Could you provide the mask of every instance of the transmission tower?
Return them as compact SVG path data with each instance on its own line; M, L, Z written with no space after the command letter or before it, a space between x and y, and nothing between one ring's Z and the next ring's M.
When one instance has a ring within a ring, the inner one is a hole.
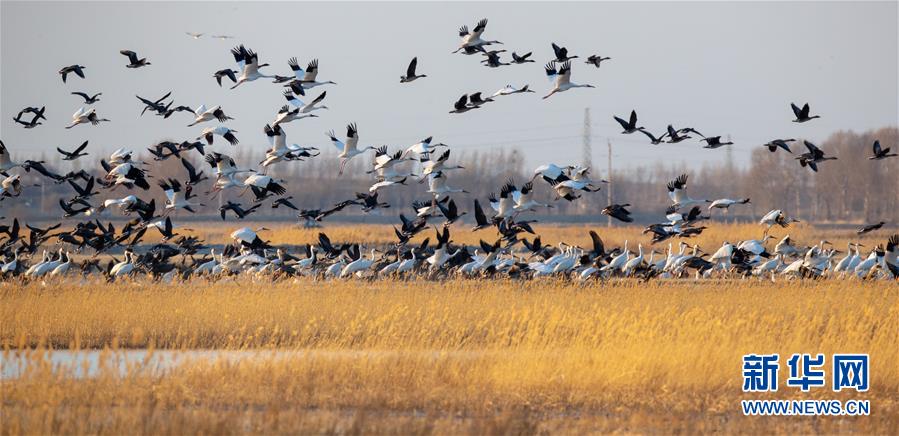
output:
M582 145L582 165L586 167L592 168L592 140L590 109L588 106L584 113L584 119Z

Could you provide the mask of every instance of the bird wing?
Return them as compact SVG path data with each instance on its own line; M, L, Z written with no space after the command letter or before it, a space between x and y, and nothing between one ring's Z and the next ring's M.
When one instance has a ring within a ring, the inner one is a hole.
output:
M479 38L484 31L486 27L488 20L485 18L479 21L475 27L472 32L472 37L475 38Z
M318 59L314 59L308 63L304 76L301 80L308 82L314 82L316 79L318 71Z
M134 64L138 62L137 54L133 51L129 50L122 50L121 49L120 54L127 56L129 59L130 63Z
M797 119L802 117L801 116L802 112L800 108L793 103L791 103L791 107L794 114L797 118Z
M408 66L406 74L407 77L414 77L417 64L417 57L414 57Z
M330 139L332 143L338 150L338 151L343 152L346 148L346 146L343 141L340 141L335 135L334 131L332 130L325 134L330 138Z

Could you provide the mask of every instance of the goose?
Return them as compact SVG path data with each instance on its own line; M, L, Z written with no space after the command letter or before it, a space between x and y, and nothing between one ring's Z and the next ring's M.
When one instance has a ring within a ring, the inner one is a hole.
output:
M536 61L528 58L532 55L532 52L528 52L524 54L520 55L513 51L511 57L512 55L512 64L519 64L532 63Z
M406 70L406 74L400 77L400 83L408 83L421 78L428 76L424 74L420 75L416 74L417 61L417 57L414 57L411 61Z
M554 52L555 57L554 61L560 63L567 62L573 59L578 58L578 56L568 56L568 52L567 48L558 46L554 41L551 45Z
M473 109L479 108L481 106L472 106L468 105L468 98L469 98L468 94L463 94L454 104L454 109L448 112L451 113L463 113Z
M480 20L470 33L467 24L460 27L458 34L462 40L460 46L454 51L451 53L456 53L462 50L465 50L465 54L472 54L470 51L465 49L478 49L482 51L484 46L494 44L502 44L502 42L493 40L493 41L484 40L481 37L486 28L488 20L485 18Z
M227 201L225 204L219 207L220 216L223 221L226 219L226 211L232 211L238 219L243 219L247 216L255 212L262 204L256 204L246 209L243 208L241 204L230 201Z
M825 156L825 154L822 150L812 143L804 139L803 143L809 151L796 157L802 167L808 166L813 172L818 172L817 164L829 160L837 160L837 157L829 156Z
M887 222L881 221L878 223L874 224L866 225L862 227L857 230L857 234L861 235L867 233L877 230L878 230L883 227L886 223Z
M429 188L426 192L433 194L435 200L440 201L452 193L469 193L466 190L458 188L452 188L447 185L446 175L440 171L429 175L428 178Z
M64 67L58 72L61 76L63 82L65 83L68 73L75 73L79 77L83 79L85 76L83 70L87 67L75 64L70 66Z
M234 89L244 83L256 80L260 78L272 78L275 76L266 75L259 72L259 68L269 65L267 64L258 64L258 54L241 44L230 51L238 65L240 72L236 82L230 89Z
M225 122L229 120L233 120L233 118L226 115L223 111L220 106L215 106L211 108L207 109L206 106L202 104L194 110L195 119L192 123L188 124L188 128L203 122L210 121L214 119L220 122Z
M495 101L491 97L483 98L481 96L482 92L476 92L469 95L468 100L469 98L469 106L475 107L479 107L489 102Z
M516 88L510 84L507 84L505 87L500 89L494 93L493 93L491 97L505 96L520 93L534 93L535 91L529 89L529 85L526 84L520 88Z
M675 130L670 123L667 127L667 133L668 139L667 143L678 143L690 138L692 137L683 133L683 129L679 130Z
M61 160L69 161L73 161L83 156L87 156L89 153L81 153L86 147L88 145L88 141L84 141L81 145L77 147L74 151L70 152L61 149L61 148L57 147L57 151L64 156Z
M319 66L318 59L314 59L307 64L307 67L304 71L299 65L296 58L290 58L289 63L296 79L289 85L298 95L303 93L296 88L308 89L329 84L336 85L336 82L328 81L320 82L316 80Z
M240 72L229 68L225 68L227 69L222 69L215 72L213 76L216 80L219 86L222 87L222 79L225 77L229 78L233 83L237 83L237 79L236 75Z
M687 193L687 174L682 174L667 184L668 194L676 209L677 208L698 204L709 203L709 200L701 199L692 199Z
M761 145L764 147L767 147L769 151L773 153L779 148L783 149L789 153L792 153L788 143L796 141L796 139L774 139L765 144Z
M162 188L167 198L167 201L164 208L166 213L174 211L178 209L184 209L192 213L196 212L192 206L206 206L200 203L193 203L189 201L192 197L192 187L188 184L182 189L181 183L173 178L166 181L160 181L158 185Z
M219 126L214 128L208 127L203 130L200 136L197 137L196 140L205 139L208 145L212 145L214 140L214 136L218 135L225 139L231 146L236 146L239 142L238 138L233 134L238 132L236 131L224 126Z
M83 98L84 104L88 104L88 105L96 103L100 101L99 96L102 95L102 91L91 96L83 92L71 92L70 95L77 95Z
M813 119L820 118L818 115L810 116L809 115L810 108L808 103L805 103L801 110L795 103L791 103L791 107L793 112L796 117L797 118L792 121L798 123L803 123L809 121Z
M511 63L503 62L501 60L499 54L506 51L504 50L490 50L492 51L481 53L488 58L481 60L481 63L485 64L485 66L492 68L497 68L502 66L511 65Z
M456 204L454 200L449 200L445 207L444 204L439 202L435 202L440 212L445 218L444 225L445 227L451 225L463 216L467 214L467 212L459 212Z
M637 130L639 131L648 137L653 145L658 145L664 142L664 138L669 134L667 132L658 137L655 136L651 133L646 130L641 128Z
M630 216L631 212L625 208L630 206L630 204L613 204L604 208L601 212L602 215L606 215L616 219L623 222L633 222L633 218Z
M89 123L96 126L100 124L100 122L108 122L111 120L103 118L103 119L97 117L95 109L91 108L92 109L87 110L82 106L73 114L72 119L72 123L64 128L69 129L75 126L81 124L85 124Z
M894 157L899 156L899 154L894 153L890 154L891 147L881 148L880 140L875 140L872 146L873 151L873 155L869 157L869 160L880 160L884 159L888 157Z
M637 115L635 111L636 110L632 110L628 122L617 116L612 117L622 126L624 130L620 133L625 134L630 134L645 128L641 127L637 127Z
M586 88L595 88L595 86L587 84L577 84L570 81L571 71L571 66L569 61L562 64L560 69L556 70L556 61L551 61L550 63L546 64L545 69L547 76L550 80L554 80L554 86L549 93L542 99L546 99L558 92L563 92L573 88L585 87Z
M728 145L733 145L733 142L729 141L723 142L721 140L721 136L711 136L700 139L701 142L706 142L706 145L703 146L703 148L712 149L720 148L720 147Z
M120 54L128 57L129 63L125 68L138 68L150 65L152 64L145 58L139 58L136 52L129 50L120 50Z
M610 58L612 57L603 57L599 55L590 55L586 60L585 64L591 64L595 66L596 68L600 68L601 62L612 59Z
M340 159L338 175L342 175L345 168L350 159L358 155L362 154L366 151L376 149L372 146L368 146L362 149L357 148L359 139L357 127L355 123L347 124L346 143L337 139L333 130L325 134L330 138L332 143L339 150L338 158Z

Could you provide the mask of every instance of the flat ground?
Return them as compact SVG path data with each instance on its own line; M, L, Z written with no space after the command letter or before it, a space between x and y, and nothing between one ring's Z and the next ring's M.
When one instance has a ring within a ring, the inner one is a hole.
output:
M96 434L359 433L520 434L547 431L569 433L600 432L654 433L703 432L765 433L769 432L899 434L899 288L895 284L848 281L657 281L644 284L627 280L581 286L560 280L508 281L501 280L405 281L238 281L196 282L162 285L141 281L114 284L68 283L0 284L0 336L6 361L27 349L107 349L110 354L125 348L303 350L305 357L188 363L158 374L135 367L123 373L109 367L94 378L74 379L45 365L35 365L18 378L0 381L3 434L88 433ZM866 393L832 392L829 386L806 393L783 386L787 373L785 356L795 353L867 352L871 357L871 390ZM743 417L740 399L870 399L870 417ZM770 394L742 393L741 355L776 352L781 355L780 391Z

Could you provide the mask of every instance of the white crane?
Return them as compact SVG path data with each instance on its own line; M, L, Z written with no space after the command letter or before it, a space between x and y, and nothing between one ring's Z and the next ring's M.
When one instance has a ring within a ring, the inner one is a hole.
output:
M329 109L324 105L320 105L326 96L326 91L324 91L317 97L308 104L297 98L292 91L288 90L283 93L285 97L290 104L298 109L300 114L309 114L311 111Z
M333 130L326 134L331 140L332 144L337 148L339 152L338 156L340 160L338 176L342 174L349 160L358 155L362 154L366 151L376 149L372 146L368 146L362 149L358 149L358 143L359 139L357 127L355 123L347 124L346 143L337 139Z
M462 51L466 54L471 54L484 51L482 46L494 44L503 44L499 41L482 39L481 37L486 28L488 21L485 17L479 21L471 32L466 24L459 28L459 36L462 38L460 46L454 51L451 53L456 53ZM468 49L478 49L476 50L466 50Z
M314 59L306 65L308 66L304 71L299 65L296 58L291 58L289 64L294 73L296 80L290 86L297 94L301 94L296 87L297 85L305 89L310 89L319 86L330 84L336 85L336 82L331 81L317 82L318 66L318 60Z
M0 143L0 174L6 175L5 173L10 170L17 167L21 166L21 163L16 162L12 161L9 151L5 145L1 140Z
M215 135L221 136L233 146L237 145L239 142L234 133L237 133L237 131L224 126L219 126L214 128L210 127L206 128L202 131L201 135L195 139L199 140L204 137L206 141L209 145L212 145L214 140Z
M243 44L232 49L231 52L239 68L240 73L235 84L229 89L233 89L244 83L256 80L260 78L274 78L274 76L262 74L258 69L269 64L258 64L258 55L250 49L247 49Z
M208 121L217 120L220 122L225 122L229 120L233 120L233 118L225 114L220 106L215 106L211 108L207 108L203 103L194 110L195 120L186 126L190 127L200 123Z
M438 143L431 145L431 141L432 143L434 137L430 136L410 146L405 149L402 154L402 158L405 158L409 156L413 153L417 155L429 154L435 151L439 147L448 147L448 145L442 143Z
M446 175L441 172L431 173L428 177L429 188L426 192L433 194L435 200L440 201L452 193L467 193L466 190L459 188L452 188L447 185Z
M491 97L505 96L520 93L534 93L535 91L529 89L529 85L526 84L520 88L516 88L510 84L507 84L506 86L500 89L491 95Z
M554 85L550 92L542 98L546 99L558 92L563 92L573 88L595 88L595 86L588 84L579 84L571 82L571 67L570 62L564 62L558 70L556 68L556 61L552 61L545 65L545 70L548 78L554 81Z
M371 253L369 258L360 257L360 258L351 262L344 267L342 269L339 275L341 279L359 272L367 270L374 264L376 250L371 248Z
M192 189L190 185L183 187L179 181L174 179L169 179L166 181L160 181L159 185L165 193L167 200L164 208L166 214L179 209L184 209L192 213L197 212L192 208L195 206L206 206L202 204L190 202Z
M686 174L682 174L667 184L668 194L675 208L679 208L692 205L706 203L710 200L700 199L692 199L687 193L687 181L688 177Z
M98 118L95 109L91 108L87 110L82 106L72 115L72 122L64 128L69 129L76 126L76 125L89 123L95 126L100 124L100 122L109 122L109 119L102 118Z

